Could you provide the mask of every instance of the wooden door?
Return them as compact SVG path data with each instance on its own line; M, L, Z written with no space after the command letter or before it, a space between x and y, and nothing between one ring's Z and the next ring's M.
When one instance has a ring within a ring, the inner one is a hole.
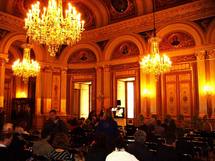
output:
M178 117L176 116L180 114L185 115L183 116L189 118L192 116L193 110L193 102L192 83L192 75L191 71L185 71L181 72L171 73L165 75L164 78L164 94L165 92L164 99L164 111L165 113L163 114L168 114L174 117Z

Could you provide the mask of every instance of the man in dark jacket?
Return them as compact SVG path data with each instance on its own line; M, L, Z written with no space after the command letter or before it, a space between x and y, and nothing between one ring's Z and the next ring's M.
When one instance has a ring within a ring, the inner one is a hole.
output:
M58 116L57 118L57 114L56 110L51 110L49 113L49 118L45 123L41 134L42 136L42 138L47 138L49 136L55 135L57 133L68 133L68 127L67 129L66 125L63 120L61 120Z
M13 136L11 132L6 132L1 130L0 133L0 160L5 161L16 161L12 158L13 154L12 156L9 150L8 147L10 144L12 140Z

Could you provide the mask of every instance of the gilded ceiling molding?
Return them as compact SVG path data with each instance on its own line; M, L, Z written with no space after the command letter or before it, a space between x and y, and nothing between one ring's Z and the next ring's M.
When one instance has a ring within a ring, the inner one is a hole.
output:
M24 32L24 20L20 18L14 16L0 11L0 28L10 31L17 31L25 33Z
M146 50L146 45L143 38L140 35L136 34L130 34L128 35L123 35L115 38L109 41L105 47L104 52L105 57L105 61L109 61L111 59L111 55L114 54L113 52L115 48L116 47L120 44L127 41L133 42L138 48L139 50L139 55L143 55Z
M196 46L201 46L199 45L205 44L205 39L204 34L200 27L197 25L193 23L188 23L189 22L185 23L177 23L171 24L162 28L163 29L159 29L157 35L161 38L162 38L166 35L173 32L178 32L182 31L183 32L188 33L194 38Z
M196 1L191 3L168 9L157 12L156 13L156 22L157 22L156 26L158 27L163 25L164 24L170 24L181 21L183 22L186 21L190 21L203 18L205 17L209 17L215 15L215 10L214 1L212 0L199 0L201 1ZM89 40L99 41L109 39L117 36L123 33L139 33L153 28L153 19L152 14L149 14L145 15L133 18L106 26L96 29L88 31L86 31L83 35L83 40Z
M95 13L96 23L96 27L99 27L104 26L108 24L109 17L108 12L104 5L99 1L94 1L82 0L77 1L80 2L87 6L93 13L94 15Z

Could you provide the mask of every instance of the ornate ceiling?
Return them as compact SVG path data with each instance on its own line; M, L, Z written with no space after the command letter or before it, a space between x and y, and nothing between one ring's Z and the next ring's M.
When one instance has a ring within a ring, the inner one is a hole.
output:
M98 27L104 26L113 23L125 20L134 17L146 14L152 12L152 0L63 0L63 5L65 8L68 1L75 5L78 10L82 13L82 18L86 21L85 28L88 30ZM31 5L37 1L35 0L0 0L0 10L7 13L11 14L17 17L24 18L28 9L29 9ZM160 10L172 7L193 1L198 1L196 0L155 0L156 6L156 10ZM47 6L48 0L40 0L41 6Z

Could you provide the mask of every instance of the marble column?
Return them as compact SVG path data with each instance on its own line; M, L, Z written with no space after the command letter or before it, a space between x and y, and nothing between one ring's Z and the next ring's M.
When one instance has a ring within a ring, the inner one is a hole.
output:
M47 114L51 109L51 100L52 96L51 98L52 84L52 72L51 68L47 67L49 68L44 68L42 74L42 103L43 101L42 105L42 109L44 114Z
M104 88L103 77L102 73L103 75L103 68L101 67L97 67L96 70L96 111L98 115L99 113L104 106Z
M5 74L5 61L6 63L5 59L0 57L0 107L4 107L4 88Z
M61 72L61 99L60 112L61 114L66 115L66 100L67 86L67 71L66 69L62 69Z
M147 93L147 76L142 68L140 68L140 108L141 106L140 110L140 114L144 114L142 115L146 116L148 112L149 104Z
M104 86L103 85L104 89L104 98L103 96L104 102L104 108L106 109L110 107L111 105L111 80L112 82L111 77L110 67L109 66L105 66L104 69L104 78L103 82Z
M41 93L42 91L41 84L42 86L41 81L41 72L39 72L36 78L36 84L35 99L35 113L36 115L40 115L41 113Z
M205 68L206 70L205 65L205 57L206 51L204 50L200 50L196 52L197 62L197 69L198 83L199 101L199 116L201 117L205 115L206 113L207 115L207 102L204 91L203 89L205 84L206 84L206 75Z
M210 71L209 75L208 82L212 89L210 90L212 90L209 94L207 102L207 105L211 107L208 108L211 108L211 113L212 111L211 115L214 119L215 117L215 49L211 49L207 51L207 55L209 66Z

